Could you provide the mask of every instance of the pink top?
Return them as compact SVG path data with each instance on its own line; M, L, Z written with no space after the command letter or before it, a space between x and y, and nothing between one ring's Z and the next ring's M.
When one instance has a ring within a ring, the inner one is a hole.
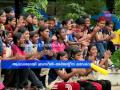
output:
M4 89L5 87L1 81L0 84L0 90Z
M57 41L53 41L55 42L52 42L52 47L51 45L52 49L52 50L54 53L63 52L66 47L64 43L61 43Z
M13 55L14 55L18 54L23 56L27 54L19 48L19 47L14 44L12 45L12 49Z

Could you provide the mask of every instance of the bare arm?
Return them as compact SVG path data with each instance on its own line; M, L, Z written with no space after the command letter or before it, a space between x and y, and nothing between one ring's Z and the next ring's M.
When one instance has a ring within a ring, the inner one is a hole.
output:
M66 72L62 73L64 72L62 70L58 70L56 71L57 73L60 77L61 78L64 80L68 79L75 75L75 72L68 73Z

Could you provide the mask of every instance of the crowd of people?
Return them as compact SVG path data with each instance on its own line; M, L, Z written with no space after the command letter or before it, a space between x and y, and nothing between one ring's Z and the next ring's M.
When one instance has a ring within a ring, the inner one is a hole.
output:
M0 10L0 59L3 60L66 60L89 60L99 66L105 69L107 69L111 62L110 59L111 54L113 54L115 50L115 47L112 41L112 40L115 36L113 30L114 32L114 23L111 21L108 22L105 18L106 17L101 17L97 20L95 26L91 25L91 19L88 15L82 16L75 20L71 19L67 19L62 21L59 21L55 18L51 16L47 19L42 18L44 17L38 19L35 14L25 12L25 13L20 14L19 18L16 18L15 15L13 8L9 7ZM8 70L3 68L1 74L5 76L4 77L3 83L5 87L3 90L16 90L16 88L21 89L26 88L26 90L45 90L49 89L53 90L57 90L59 89L54 89L56 85L57 82L67 82L65 83L71 82L75 82L79 83L80 87L80 90L98 90L96 87L99 86L100 90L111 90L111 85L110 81L106 80L97 80L97 72L90 68L91 69L81 69L83 68L77 69L73 68L69 69L62 69L64 68L56 69L45 68L35 69L28 68L26 69L14 69ZM96 86L92 83L94 83L98 84ZM62 22L59 25L58 22ZM47 88L48 89L43 89L43 88ZM75 85L73 87L77 85L75 83ZM75 89L73 90L77 90L79 89Z

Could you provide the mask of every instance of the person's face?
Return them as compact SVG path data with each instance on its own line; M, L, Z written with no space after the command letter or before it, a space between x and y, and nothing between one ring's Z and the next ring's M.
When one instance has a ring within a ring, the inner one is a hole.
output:
M68 21L67 25L67 29L70 30L72 29L72 26L71 21Z
M18 20L18 24L22 27L23 27L27 24L26 23L23 16L20 16Z
M90 18L86 18L85 22L85 26L88 27L90 26Z
M41 35L44 39L48 40L46 39L49 39L49 34L50 36L49 29L47 29L45 30L42 32L41 31Z
M44 27L49 27L49 23L48 22L44 22Z
M66 38L66 32L63 28L60 33L60 38L63 40L67 39Z
M32 19L31 15L29 15L26 20L27 20L28 23L32 23Z
M60 60L64 60L64 61L68 60L68 55L66 53L65 55L60 57Z
M101 29L105 27L106 21L102 21L98 22L98 25Z
M83 60L83 56L81 52L77 53L75 56L75 60Z
M111 25L106 26L107 30L111 31L112 29L113 31L113 24L109 24Z
M96 56L97 56L98 52L97 47L96 46L92 46L92 48L90 50L90 54Z
M81 30L79 31L84 31L85 25L86 24L80 24L82 25L77 25L76 28L77 29Z
M49 27L50 29L54 28L55 24L55 21L54 20L50 20L49 23Z
M6 39L6 42L11 43L13 40L12 33L9 33L6 37L5 41Z
M29 40L30 34L29 36L29 31L27 31L23 34L25 39L25 40Z
M36 34L32 37L32 41L35 43L37 43L39 38L39 36L40 35Z
M12 11L8 14L11 16L15 16L15 12L13 11Z
M23 34L18 41L19 46L20 46L24 47L25 45L25 39Z
M9 23L14 27L16 26L16 18L15 18Z
M74 32L75 37L78 39L82 37L83 36L83 32L79 29L75 29Z
M44 26L45 23L44 20L40 20L39 22L39 26Z
M2 15L0 15L0 23L4 24L6 21L6 13L4 11Z
M39 24L38 23L37 17L35 15L32 20L32 23L35 25Z

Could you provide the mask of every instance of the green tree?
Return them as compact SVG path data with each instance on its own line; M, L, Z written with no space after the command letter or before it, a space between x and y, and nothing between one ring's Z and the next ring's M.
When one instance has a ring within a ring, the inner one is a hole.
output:
M41 10L39 9L46 11L47 10L47 6L48 2L47 0L29 0L27 1L28 3L27 7L24 8L24 11L27 12L35 14L39 19L41 16L38 10Z
M116 16L120 18L120 0L115 0L115 12Z
M84 10L84 6L81 5L83 4L85 0L56 0L56 2L54 3L56 10L55 9L56 13L56 16L61 19L71 18L75 19L82 15L86 14Z
M69 9L66 11L69 11L65 14L65 18L71 18L76 19L83 15L86 15L86 12L84 11L84 7L77 3L70 3L72 4L68 4L66 8Z
M94 15L98 14L103 10L101 9L106 8L106 5L104 0L86 0L84 6L86 13L91 14L89 15Z
M112 62L113 62L116 67L120 68L120 49L118 49L118 50L114 52L114 53L111 57Z

